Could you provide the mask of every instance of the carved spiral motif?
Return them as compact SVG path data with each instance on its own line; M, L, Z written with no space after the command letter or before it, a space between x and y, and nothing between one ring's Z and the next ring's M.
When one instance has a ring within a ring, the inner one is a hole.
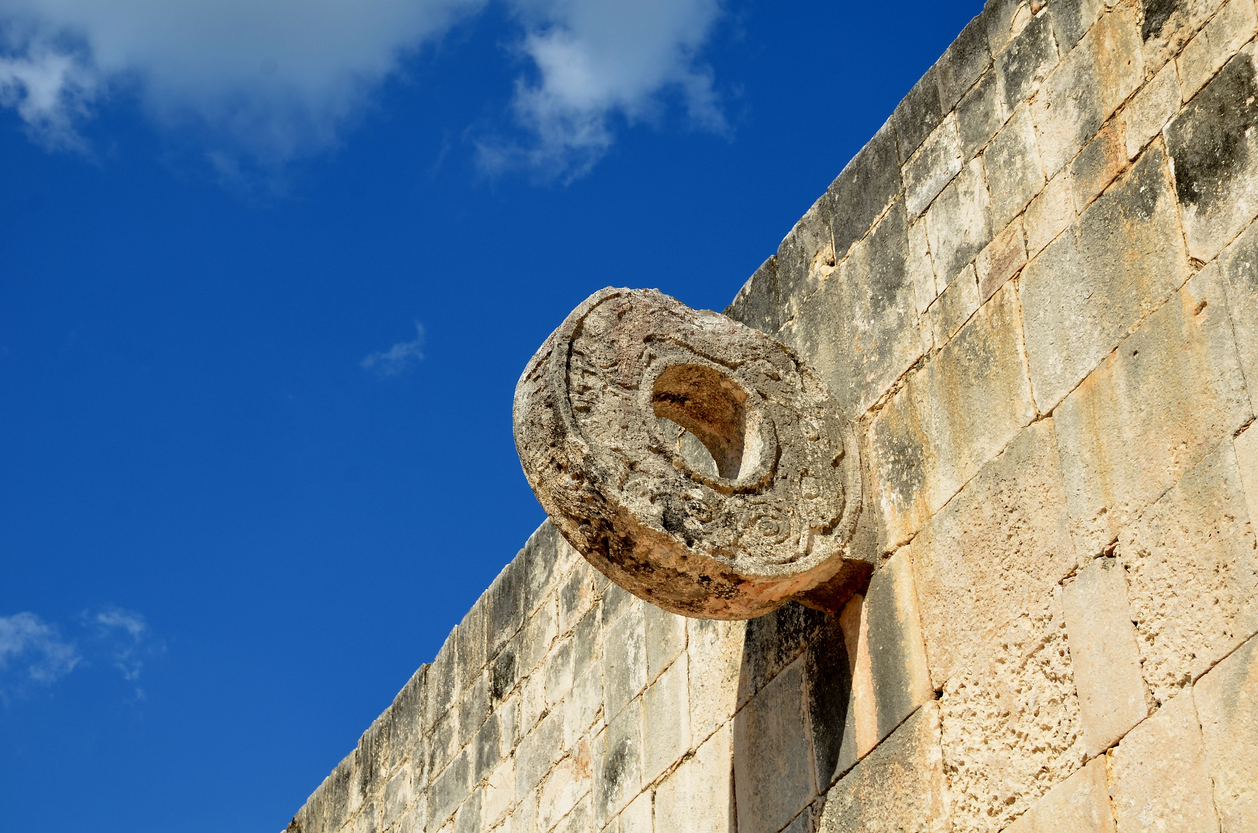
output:
M517 386L514 407L515 442L534 493L560 531L593 565L629 591L675 613L710 618L747 618L763 614L831 577L843 564L860 505L860 463L849 425L837 413L816 376L787 348L765 335L714 312L694 310L655 290L608 289L597 292L574 310L531 359Z

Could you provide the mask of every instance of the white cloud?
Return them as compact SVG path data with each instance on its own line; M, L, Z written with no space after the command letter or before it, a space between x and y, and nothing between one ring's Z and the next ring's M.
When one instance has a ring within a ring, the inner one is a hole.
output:
M22 612L8 616L0 616L0 694L28 683L50 684L70 673L79 662L81 658L75 646L63 640L57 627L44 621L32 612Z
M142 614L112 606L108 606L92 614L84 614L80 620L94 629L109 659L127 681L135 681L140 677L144 658L154 653L160 653L163 647L153 642L148 626Z
M370 354L361 361L361 367L383 377L390 377L402 374L423 359L422 345L424 337L424 331L422 325L415 321L416 337L413 341L395 343L389 350Z
M194 136L207 161L229 178L252 166L273 167L334 145L384 78L397 71L406 55L438 40L451 26L476 14L489 0L101 0L0 0L0 105L16 110L34 139L49 148L87 149L81 130L97 110L121 96L134 96L153 120L166 129ZM512 43L535 71L517 81L511 114L528 137L517 141L500 138L478 142L478 163L487 171L527 166L571 177L587 170L613 143L615 116L632 121L653 120L665 90L677 91L695 124L720 130L722 124L709 72L697 57L720 12L721 0L504 0L522 29Z

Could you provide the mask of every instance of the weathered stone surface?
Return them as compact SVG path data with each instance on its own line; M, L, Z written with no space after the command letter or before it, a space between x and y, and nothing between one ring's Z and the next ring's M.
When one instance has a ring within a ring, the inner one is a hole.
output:
M844 259L853 244L862 239L878 217L890 206L901 189L901 172L897 154L895 133L889 119L861 150L853 158L829 187L824 199L828 208L836 261Z
M1031 806L1042 794L1082 765L1084 757L1081 729L1059 592L1040 592L1029 613L1019 616L991 638L982 654L946 683L940 705L943 754L953 800L953 831L998 831Z
M1237 347L1252 405L1258 412L1258 224L1251 224L1220 256L1219 261L1225 280L1227 303Z
M868 434L872 498L881 516L889 549L907 542L914 532L1035 416L1022 350L1016 297L1011 284L1006 284L919 373L915 374L871 422Z
M644 697L644 737L648 739L644 749L644 780L649 783L659 777L670 765L679 760L690 747L689 707L687 661L684 655L672 665L646 690Z
M1167 146L1173 162L1178 196L1190 255L1208 262L1243 228L1258 214L1258 131L1258 84L1255 80L1254 51L1252 45L1233 57L1218 75L1187 104L1165 130Z
M951 179L960 171L962 164L960 141L956 116L950 114L920 147L918 151L904 166L904 175L906 194L906 207L911 217L917 218Z
M724 312L725 315L767 334L771 334L778 331L786 319L785 311L779 302L780 294L777 282L777 253L768 258L747 281ZM899 170L896 166L896 178L899 182Z
M868 641L877 726L877 742L886 737L921 705L933 699L934 695L927 664L911 555L908 549L902 549L884 563L874 575L864 598L864 632Z
M1027 261L1023 221L1019 217L1002 230L976 259L976 267L979 290L978 301L984 303L1011 278L1020 271Z
M831 199L824 195L809 208L778 245L776 274L780 301L787 320L797 315L800 307L832 273L837 262L833 240L830 213L833 204Z
M1085 211L1074 230L1057 239L1023 269L1020 290L1034 398L1041 412L1050 412L1117 344L1123 335L1153 310L1187 277L1187 261L1176 219L1175 205L1163 152L1155 145L1138 161L1132 170Z
M1096 756L1115 743L1130 729L1146 717L1148 712L1137 644L1127 597L1124 572L1113 557L1096 558L1064 585L1063 602L1075 684L1079 698L1085 748L1089 756Z
M642 790L642 761L643 749L641 698L635 700L617 716L608 722L606 730L596 738L593 748L594 776L594 808L596 821L601 825L619 813Z
M1192 691L1187 688L1126 736L1113 753L1111 792L1118 833L1143 833L1150 830L1173 830L1188 833L1214 833L1219 830Z
M653 794L649 791L641 794L630 803L615 820L618 827L616 833L653 833ZM609 832L614 828L608 827Z
M767 615L747 622L743 638L738 702L739 708L800 655L826 621L826 614L792 602Z
M920 709L825 795L817 826L818 833L847 833L898 830L938 833L949 830L949 804L940 745L939 713L936 705L928 704Z
M1039 148L1046 175L1052 177L1098 132L1101 126L1127 97L1137 89L1143 79L1144 65L1141 55L1137 12L1128 5L1117 5L1105 13L1060 63L1048 78L1033 103Z
M1151 71L1155 70L1179 51L1192 36L1215 12L1223 0L1141 0L1144 14L1140 32L1143 43L1143 55L1145 63Z
M979 17L975 17L965 27L936 64L936 79L938 83L941 107L944 113L950 112L961 98L979 79L992 62L987 42L985 22Z
M1033 17L1013 39L1006 50L996 58L996 65L1001 77L1006 107L1011 113L1024 101L1030 98L1057 63L1058 58L1049 15L1042 14Z
M473 785L471 781L471 764L468 752L464 751L442 772L435 777L428 792L428 802L429 816L427 828L430 833L439 829L457 810L464 800L470 796Z
M926 316L927 322L931 329L933 342L941 347L957 333L979 307L979 295L978 284L973 266L966 266L943 291L927 311Z
M908 235L909 239L908 260L906 266L914 294L916 308L919 315L925 313L943 288L937 287L929 247L925 221L920 219L910 224Z
M859 513L861 479L858 447L815 376L790 351L766 336L716 313L695 311L653 290L601 290L577 308L532 358L517 388L515 407L516 445L531 485L548 514L592 564L623 587L674 612L718 618L746 618L763 613L841 572L864 566L846 547ZM696 435L712 452L720 473L714 477L695 470L676 449L683 429Z
M1045 188L1028 205L1024 221L1028 257L1033 258L1072 224L1076 216L1073 194L1073 187L1068 166L1046 184Z
M1251 425L1234 440L1234 448L1238 465L1238 472L1246 498L1248 509L1248 515L1251 525L1258 525L1258 474L1258 431Z
M675 830L690 833L734 833L735 811L731 766L733 750L731 730L728 723L701 745L693 757L687 759L658 786L655 801L655 813L660 822L658 830Z
M1083 36L1090 28L1106 5L1103 0L1059 0L1050 5L1048 12L1051 16L1051 21L1056 42L1060 51L1064 53L1069 51Z
M1126 339L1057 409L1055 419L1074 537L1084 556L1100 554L1118 535L1120 529L1216 446L1248 420L1251 412L1232 339L1230 323L1216 268L1212 266L1199 273Z
M606 626L604 641L604 674L606 682L606 699L605 709L609 721L642 691L647 682L645 615L643 603L635 601L616 620Z
M593 777L593 763L589 740L585 740L575 746L569 754L558 761L538 786L538 821L540 830L550 830L566 817L591 790Z
M1166 703L1180 688L1202 674L1258 630L1258 542L1248 519L1232 443L1224 441L1119 536L1118 555L1128 575L1128 594L1140 646L1145 680L1158 702Z
M939 688L984 650L1006 624L1046 595L1076 565L1067 525L1064 490L1059 473L1051 419L1030 425L917 535L911 549L927 654L934 687Z
M840 413L852 419L865 412L922 353L913 286L905 261L908 249L907 220L902 203L895 204L865 240L854 246L847 259L800 309L798 316L781 331L781 339L804 358L826 385Z
M997 56L1009 46L1015 36L1025 27L1032 17L1031 3L1027 0L986 0L982 16L986 24L989 47L992 54Z
M1181 104L1181 94L1177 76L1173 65L1168 64L1143 86L1123 109L1122 116L1124 122L1127 153L1129 159L1134 159L1155 136L1159 135L1167 123L1178 111Z
M855 764L858 756L855 725L852 657L857 640L847 638L840 616L827 616L815 635L809 640L805 657L806 702L811 733L818 792L823 792L840 776ZM860 607L862 598L858 595L848 602L848 607ZM868 699L873 700L871 688Z
M803 660L802 656L771 680L735 717L733 725L733 763L739 833L758 833L781 830L813 797L811 757L805 728L803 686Z
M1033 806L1006 829L1007 833L1114 833L1115 822L1109 803L1106 764L1104 758L1097 758L1051 789Z
M1184 99L1189 99L1199 91L1222 65L1252 38L1258 25L1252 0L1231 0L1223 5L1215 16L1185 47L1176 62Z
M1081 214L1093 200L1125 169L1128 160L1123 121L1116 119L1110 119L1100 133L1087 144L1070 165L1077 209Z
M957 106L956 111L963 158L968 160L994 136L1008 117L1000 87L1000 76L992 69L985 73L977 84L962 99Z
M1209 774L1214 786L1213 795L1222 833L1236 833L1258 829L1258 635L1249 640L1200 679L1192 690L1201 727Z
M899 104L892 115L891 122L894 127L901 163L906 162L935 128L939 125L943 118L938 86L935 79L935 69L931 68L914 86Z
M738 702L739 681L745 634L748 625L710 620L687 619L687 644L690 702L691 711L690 720L691 730L695 738L706 737L734 715Z
M992 234L989 197L984 177L982 159L975 159L968 163L957 176L936 199L926 214L927 229L937 280L948 282L990 241Z
M1023 105L1013 110L1013 115L984 151L983 157L989 190L991 195L991 221L994 229L1004 229L1043 187L1045 180L1039 161L1029 106Z

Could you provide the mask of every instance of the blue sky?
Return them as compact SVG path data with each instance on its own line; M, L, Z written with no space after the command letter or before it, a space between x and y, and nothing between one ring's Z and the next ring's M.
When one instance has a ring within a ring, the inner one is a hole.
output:
M751 0L356 0L112 0L0 0L0 493L0 828L19 832L278 831L544 518L520 471L509 428L513 385L533 350L576 304L603 285L655 286L695 307L721 308L978 9L981 3L768 3Z

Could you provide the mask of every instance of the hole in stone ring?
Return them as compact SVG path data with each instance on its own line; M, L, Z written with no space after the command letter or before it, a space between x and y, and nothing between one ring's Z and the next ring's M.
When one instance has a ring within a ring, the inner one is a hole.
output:
M747 393L733 379L713 368L702 365L680 364L668 367L656 378L652 391L652 404L656 417L672 421L693 435L709 452L720 477L732 480L737 478L743 469L746 455L757 442L748 442ZM694 453L686 454L683 448L683 457L694 469L703 470L702 461Z

